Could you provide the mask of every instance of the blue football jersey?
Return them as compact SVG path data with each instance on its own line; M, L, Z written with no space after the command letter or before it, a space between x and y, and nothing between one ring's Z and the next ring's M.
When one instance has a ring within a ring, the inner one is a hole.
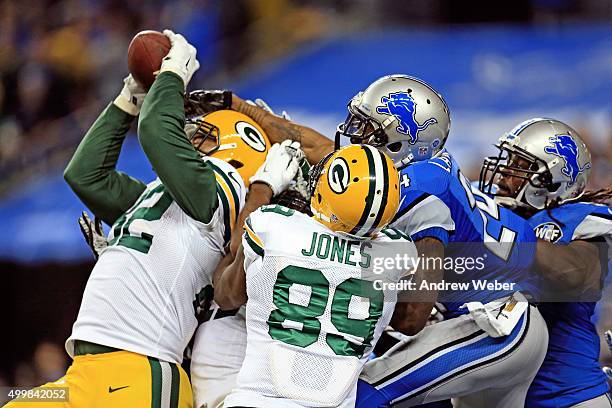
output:
M409 165L400 171L400 208L391 225L412 236L415 241L430 236L445 243L445 265L448 258L456 260L471 258L477 262L469 268L459 268L457 262L445 268L444 281L449 282L463 282L468 285L459 290L440 291L439 298L446 308L445 317L451 317L467 312L459 306L471 301L489 302L519 291L537 296L536 278L530 269L534 256L534 248L535 236L528 222L510 211L497 205L493 199L471 185L470 181L464 176L455 160L446 150L436 157ZM496 282L513 283L512 287L485 291L474 282Z
M608 383L599 363L600 341L592 318L595 307L595 302L573 302L569 303L544 303L539 305L539 309L547 324L549 331L549 344L546 357L529 390L526 402L526 407L568 407L601 395L609 391ZM604 241L609 249L612 238L612 209L608 206L583 203L576 203L563 205L550 211L551 216L545 211L538 212L529 220L539 238L556 243L568 243L574 240L588 240L598 242L602 251L606 251ZM602 268L607 273L608 263L602 258Z

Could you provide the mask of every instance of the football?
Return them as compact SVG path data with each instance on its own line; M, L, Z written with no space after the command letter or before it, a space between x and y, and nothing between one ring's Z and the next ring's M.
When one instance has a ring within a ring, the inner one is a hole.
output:
M148 90L154 82L155 74L161 67L162 60L167 54L171 47L170 41L166 36L159 32L151 30L146 30L138 33L132 40L128 49L128 68L135 80Z

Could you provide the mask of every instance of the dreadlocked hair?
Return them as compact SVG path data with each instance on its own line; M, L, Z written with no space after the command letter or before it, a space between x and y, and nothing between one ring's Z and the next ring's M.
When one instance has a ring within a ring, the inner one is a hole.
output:
M184 94L184 101L185 117L193 117L202 115L206 113L200 106L199 101L195 92L188 92Z
M610 203L612 199L612 188L604 188L596 190L589 190L584 193L580 198L579 196L579 201L595 203L599 203L606 204Z
M560 199L553 199L552 201L548 201L548 197L546 200L545 206L546 212L549 218L551 219L563 228L564 226L565 228L565 223L559 220L552 214L551 210L559 206L560 204Z
M565 203L581 202L598 203L605 204L609 203L612 198L612 188L604 188L596 190L587 190L581 195L575 198L565 201ZM551 212L551 210L559 206L561 201L557 199L546 203L545 206L548 215L551 219L559 224L563 227L564 223L556 219Z

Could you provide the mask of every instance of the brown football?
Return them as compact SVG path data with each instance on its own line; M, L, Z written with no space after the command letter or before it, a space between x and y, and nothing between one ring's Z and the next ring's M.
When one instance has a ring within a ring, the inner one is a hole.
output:
M138 33L132 40L128 49L128 68L135 80L148 90L155 80L155 73L160 69L162 60L168 53L171 47L171 43L167 37L159 32L151 30L146 30Z

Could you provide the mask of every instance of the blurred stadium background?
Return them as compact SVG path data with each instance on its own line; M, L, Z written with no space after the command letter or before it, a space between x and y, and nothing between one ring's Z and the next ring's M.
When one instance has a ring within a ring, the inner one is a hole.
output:
M484 155L492 152L491 143L516 123L531 116L552 116L575 125L587 140L595 159L591 188L612 185L612 0L518 0L506 2L434 0L206 0L184 2L131 0L0 0L0 281L2 321L0 341L0 385L33 386L60 377L68 363L62 343L69 334L93 260L75 222L83 206L62 180L62 171L81 137L103 107L118 93L127 72L126 51L131 37L140 30L170 28L185 35L197 48L202 67L192 82L192 87L230 88L245 98L263 97L274 108L287 110L295 120L324 131L332 138L336 124L345 118L347 100L377 77L389 73L407 73L425 79L444 95L451 109L452 123L449 146L472 177L476 177ZM129 137L120 159L121 169L148 182L154 176L134 137ZM608 293L597 314L600 330L612 326L612 296ZM602 343L602 362L612 364L612 355Z

